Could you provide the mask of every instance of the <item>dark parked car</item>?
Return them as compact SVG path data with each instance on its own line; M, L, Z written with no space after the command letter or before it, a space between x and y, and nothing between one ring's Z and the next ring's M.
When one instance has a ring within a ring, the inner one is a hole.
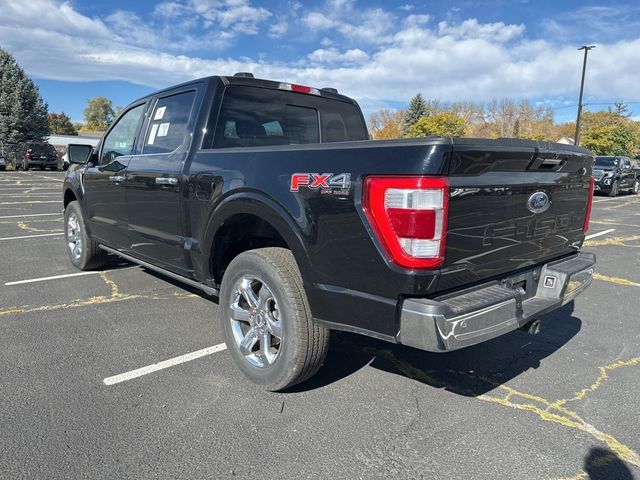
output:
M518 328L537 332L540 316L571 301L591 283L596 256L580 251L587 230L592 198L592 153L580 147L513 139L421 138L371 142L358 103L336 91L243 76L197 79L147 96L127 106L96 147L68 145L71 165L64 180L65 242L71 262L80 270L103 266L107 251L218 297L221 329L232 358L247 377L270 390L282 389L307 379L317 371L327 354L330 329L349 331L434 352L454 350L492 339Z
M46 142L26 142L19 145L15 148L12 161L13 167L17 170L28 170L32 168L39 168L42 170L49 168L56 171L58 164L58 156L54 147L50 144Z
M605 193L614 198L621 190L626 190L633 194L637 194L640 190L640 160L634 159L624 156L598 156L596 158L593 175L595 182L595 191Z

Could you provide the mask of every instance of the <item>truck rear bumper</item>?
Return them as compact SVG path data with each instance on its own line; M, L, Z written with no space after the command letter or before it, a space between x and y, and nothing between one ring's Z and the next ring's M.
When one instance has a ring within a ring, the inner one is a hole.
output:
M566 304L588 287L592 280L596 259L594 254L581 252L571 258L549 263L523 273L462 294L433 299L408 298L403 301L400 316L400 331L397 339L402 344L434 352L454 350L486 341L516 329L541 315Z

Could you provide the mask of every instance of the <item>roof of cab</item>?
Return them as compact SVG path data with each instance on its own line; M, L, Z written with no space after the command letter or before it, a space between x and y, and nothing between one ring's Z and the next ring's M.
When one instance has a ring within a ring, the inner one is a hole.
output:
M220 83L223 85L242 85L259 87L263 88L280 89L281 83L290 83L250 77L244 76L209 76L192 80L179 84L174 85L154 92L139 98L131 103L137 103L159 94L199 83ZM325 90L318 88L321 97L356 104L355 100L344 95Z

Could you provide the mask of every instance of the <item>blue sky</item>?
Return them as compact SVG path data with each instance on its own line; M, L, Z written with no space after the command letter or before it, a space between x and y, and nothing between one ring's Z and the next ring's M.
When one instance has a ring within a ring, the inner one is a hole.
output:
M381 108L402 108L415 93L443 101L485 101L506 96L551 105L559 122L575 118L582 56L575 48L585 43L598 45L590 54L585 101L595 111L614 101L640 102L640 2L500 0L418 1L332 0L309 2L290 0L156 0L118 1L0 0L0 46L11 52L39 86L52 111L64 111L79 122L87 99L101 94L123 106L138 97L159 88L200 76L252 71L256 76L317 86L332 86L357 99L367 114ZM635 116L640 117L640 103L630 103Z

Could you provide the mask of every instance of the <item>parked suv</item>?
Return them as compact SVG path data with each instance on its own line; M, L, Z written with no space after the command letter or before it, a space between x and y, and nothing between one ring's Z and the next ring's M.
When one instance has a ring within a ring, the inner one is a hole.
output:
M640 160L633 160L625 156L598 156L596 158L593 175L595 182L595 191L606 193L613 198L622 190L627 190L633 194L637 194L640 190Z
M47 168L53 170L57 169L58 157L54 147L50 144L46 142L27 142L19 145L15 152L13 161L13 165L16 170L28 170L37 167L43 170Z

